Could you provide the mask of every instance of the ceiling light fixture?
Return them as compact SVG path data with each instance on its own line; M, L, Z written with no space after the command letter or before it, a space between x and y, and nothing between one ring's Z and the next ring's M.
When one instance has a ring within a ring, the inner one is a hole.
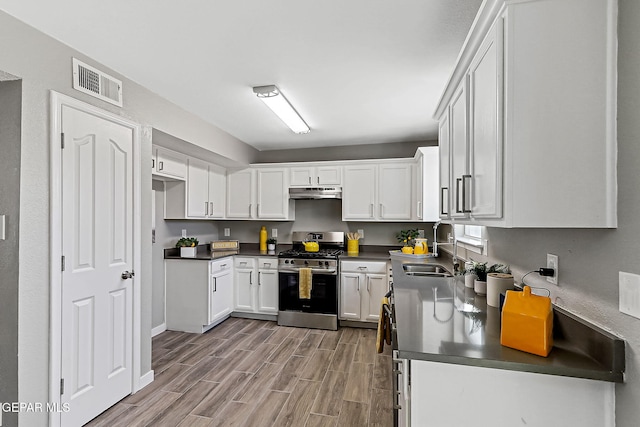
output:
M278 88L274 85L253 87L253 92L294 132L300 134L304 134L310 132L310 128L304 121Z

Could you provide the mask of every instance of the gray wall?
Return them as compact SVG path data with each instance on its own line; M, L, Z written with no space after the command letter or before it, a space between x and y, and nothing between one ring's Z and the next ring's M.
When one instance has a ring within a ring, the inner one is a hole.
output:
M260 151L255 161L261 163L293 162L314 160L315 161L350 160L371 159L396 158L412 158L419 147L437 145L437 141L421 141L417 142L403 142L379 144L370 144L350 146L339 146L304 149L295 149Z
M19 274L19 214L20 198L21 112L22 103L21 92L21 80L0 81L0 153L0 215L4 215L6 228L5 239L0 241L0 299L2 306L0 314L0 402L18 402L18 296ZM16 413L6 413L3 417L3 426L18 426L18 418Z
M18 304L18 400L24 402L49 402L49 254L49 201L49 119L50 115L49 92L54 90L143 124L141 165L151 165L151 144L153 127L195 145L215 152L235 162L246 164L255 160L258 151L120 75L0 11L0 52L0 70L22 79L22 128L20 172L20 212ZM123 81L124 108L119 108L72 89L71 60L72 56L99 68ZM141 374L151 370L152 252L150 239L143 239L141 256L142 270L137 276L142 289ZM151 175L142 173L142 218L151 218ZM19 414L20 426L46 425L48 414L35 412ZM142 221L142 236L149 236L151 232L150 221Z

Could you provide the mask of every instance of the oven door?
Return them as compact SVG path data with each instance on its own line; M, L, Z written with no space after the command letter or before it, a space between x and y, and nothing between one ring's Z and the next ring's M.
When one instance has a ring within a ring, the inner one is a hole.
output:
M337 300L337 275L316 273L312 274L312 286L310 295L310 299L299 299L299 273L296 271L279 271L279 311L299 311L308 313L337 314L338 305Z

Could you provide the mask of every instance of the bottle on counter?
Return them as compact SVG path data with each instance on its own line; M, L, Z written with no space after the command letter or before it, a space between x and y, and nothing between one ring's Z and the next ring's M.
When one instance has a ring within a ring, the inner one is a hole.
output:
M260 230L259 237L259 249L262 253L267 251L267 233L266 226L262 226Z

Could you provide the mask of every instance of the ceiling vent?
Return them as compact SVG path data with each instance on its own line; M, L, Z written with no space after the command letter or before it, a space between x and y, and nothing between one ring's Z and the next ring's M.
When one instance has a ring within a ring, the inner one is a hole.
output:
M116 105L122 107L122 82L116 79L111 76L73 58L73 88L80 91L105 101Z

